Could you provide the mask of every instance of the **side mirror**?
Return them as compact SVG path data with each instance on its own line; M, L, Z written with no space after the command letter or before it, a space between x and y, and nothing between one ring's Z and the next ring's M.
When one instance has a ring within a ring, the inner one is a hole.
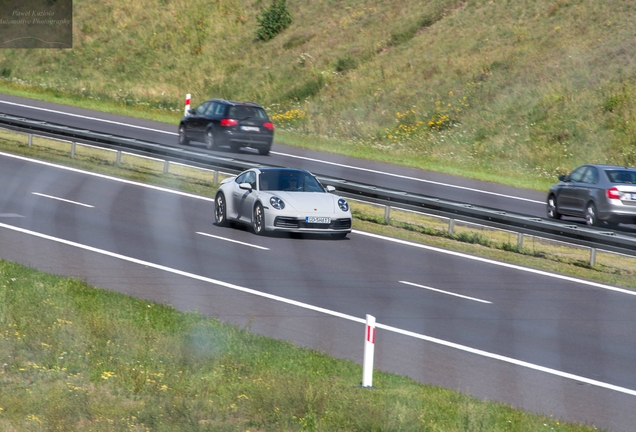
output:
M328 185L325 187L327 191L328 192L330 193L335 191L336 189L335 187L331 185Z
M240 183L239 186L240 189L247 190L250 192L252 191L252 187L251 187L250 183Z
M559 175L558 178L559 181L563 181L564 182L568 181L568 176L566 175Z
M193 109L188 109L187 114L187 115L192 116L196 115L196 111Z

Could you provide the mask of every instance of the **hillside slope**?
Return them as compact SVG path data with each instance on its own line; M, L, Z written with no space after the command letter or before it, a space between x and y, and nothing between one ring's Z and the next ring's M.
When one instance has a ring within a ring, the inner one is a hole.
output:
M74 0L74 48L70 50L4 50L0 55L0 73L6 85L85 98L99 99L147 109L171 110L177 120L185 93L192 93L194 105L210 97L258 101L273 115L279 129L306 146L407 165L516 183L522 177L541 184L585 161L636 164L636 104L633 97L636 87L636 33L633 28L636 4L627 0L482 0L468 1L444 0L347 0L287 1L294 23L270 41L256 41L257 17L271 2L264 0L113 0L106 2Z

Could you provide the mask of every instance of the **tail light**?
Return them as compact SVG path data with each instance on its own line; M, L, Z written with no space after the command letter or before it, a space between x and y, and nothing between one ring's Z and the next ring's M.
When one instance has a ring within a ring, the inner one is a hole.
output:
M220 121L220 125L225 127L229 127L238 125L238 121L234 119L229 119L225 118Z
M609 188L611 189L606 190L606 194L609 199L615 199L619 200L620 198L620 194L619 190L615 187Z
M265 122L263 125L263 127L269 130L274 130L274 124L270 122Z

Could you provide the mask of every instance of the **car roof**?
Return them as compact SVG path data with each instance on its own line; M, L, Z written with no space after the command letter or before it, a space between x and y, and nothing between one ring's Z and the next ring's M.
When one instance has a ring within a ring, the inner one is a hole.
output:
M212 98L214 99L209 99L208 102L214 102L221 103L229 105L238 106L250 106L255 107L262 108L262 106L254 102L244 102L234 101L217 98Z
M636 170L636 168L625 166L616 165L596 164L585 164L581 166L592 166L602 170L614 169L627 170Z
M311 174L311 173L307 171L302 169L278 167L260 167L255 169L263 173L275 171L279 172L292 174L295 173Z

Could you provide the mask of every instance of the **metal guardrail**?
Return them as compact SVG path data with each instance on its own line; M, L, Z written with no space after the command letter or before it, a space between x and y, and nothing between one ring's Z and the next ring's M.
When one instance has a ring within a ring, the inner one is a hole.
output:
M326 176L313 172L323 184L334 186L341 195L386 206L427 213L442 217L480 224L485 226L572 243L591 248L593 258L597 248L613 252L636 256L636 237L552 220L518 214L410 193ZM237 173L252 167L272 166L212 155L181 148L162 145L156 143L107 134L18 117L0 114L0 122L5 128L27 133L40 135L117 150L124 150L130 153L143 156L160 157L168 161L183 163L202 168L224 170L231 173Z

